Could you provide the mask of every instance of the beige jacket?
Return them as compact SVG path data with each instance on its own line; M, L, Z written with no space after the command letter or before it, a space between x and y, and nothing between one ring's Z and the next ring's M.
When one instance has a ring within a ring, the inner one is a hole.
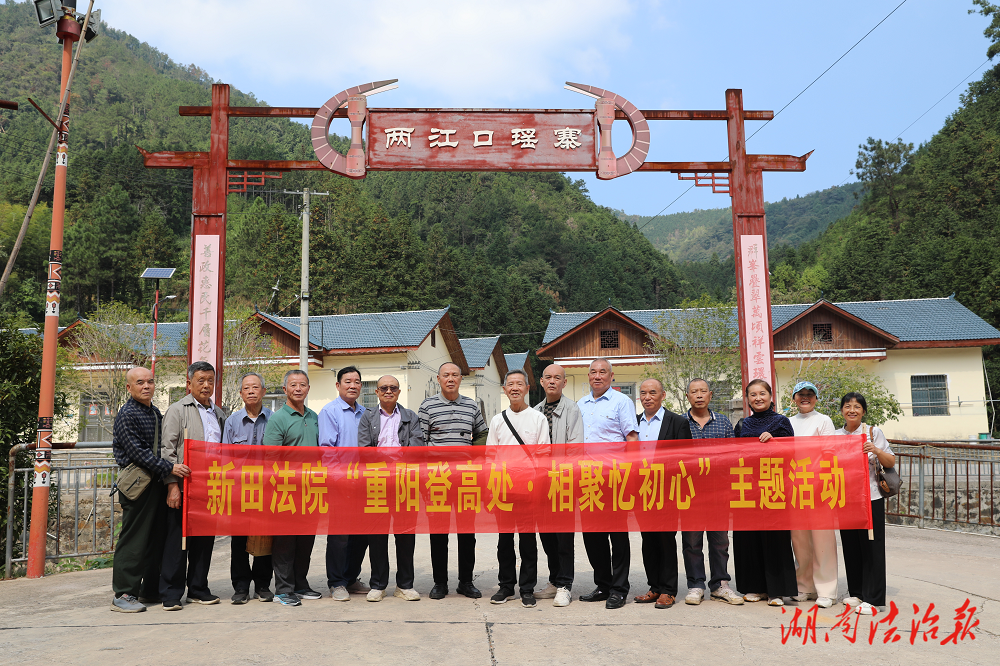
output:
M552 434L552 444L580 443L584 442L584 430L581 412L576 402L563 394L553 413ZM544 413L545 399L534 406L535 410Z
M180 400L170 405L162 418L161 441L161 457L173 464L177 464L183 461L184 439L204 440L204 428L196 401L190 393ZM219 420L220 432L224 431L226 416L220 407L213 405L216 416ZM164 479L164 484L179 483L181 479L170 473Z

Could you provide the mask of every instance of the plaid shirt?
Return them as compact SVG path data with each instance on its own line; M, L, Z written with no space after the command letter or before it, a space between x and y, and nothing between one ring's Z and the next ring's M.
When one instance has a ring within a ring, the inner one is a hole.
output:
M686 416L689 422L693 439L726 438L734 438L735 436L733 425L729 419L710 410L710 420L706 423L704 428L693 418L690 409L686 412Z
M122 469L133 462L149 472L160 481L172 472L172 464L155 454L153 449L156 433L161 427L162 417L157 407L144 405L131 397L119 411L115 419L113 429L113 449L115 460Z

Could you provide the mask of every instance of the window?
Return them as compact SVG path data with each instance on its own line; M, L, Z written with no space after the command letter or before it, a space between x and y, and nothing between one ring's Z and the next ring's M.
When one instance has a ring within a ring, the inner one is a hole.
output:
M711 410L721 415L728 417L731 411L730 404L733 397L733 388L731 383L718 381L712 383L712 400L708 406Z
M600 349L619 349L619 330L602 330L600 333Z
M376 389L377 381L362 381L362 388L360 396L360 403L367 409L376 410L379 405Z
M949 415L948 402L947 375L911 375L911 395L913 416Z
M637 399L637 396L634 382L628 384L613 384L611 388L618 391L633 400Z
M812 325L813 333L813 340L816 342L833 343L832 324L830 323L815 323Z
M432 330L430 334L430 345L433 347L437 346L436 345L436 331Z
M276 412L286 404L286 397L280 387L277 389L272 389L273 393L266 393L263 399L263 407L269 408L272 412Z

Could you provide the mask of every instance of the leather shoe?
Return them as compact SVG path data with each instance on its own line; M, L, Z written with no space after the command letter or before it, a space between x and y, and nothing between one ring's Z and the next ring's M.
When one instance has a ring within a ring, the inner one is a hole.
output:
M456 592L470 598L476 599L482 597L481 591L475 587L473 583L471 581L467 582L460 582L456 589Z
M634 597L634 602L637 603L643 604L656 602L660 595L652 590L649 590L647 593Z
M608 591L603 591L599 588L595 588L592 592L579 597L580 601L587 602L596 602L608 600L610 595Z
M675 597L672 595L664 593L659 596L655 604L655 608L660 609L665 609L669 608L673 606L675 602Z
M446 584L435 584L432 588L429 594L429 598L434 600L442 599L448 595L449 590Z
M606 609L620 609L625 605L626 601L624 595L617 593L611 593L607 600L605 605Z

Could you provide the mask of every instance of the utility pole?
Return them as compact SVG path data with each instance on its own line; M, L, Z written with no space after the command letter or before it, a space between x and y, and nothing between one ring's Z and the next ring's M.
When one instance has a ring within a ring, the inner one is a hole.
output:
M308 372L308 355L309 333L308 313L309 295L309 237L311 196L328 196L329 192L313 192L307 187L302 191L283 191L287 194L299 194L303 195L302 225L301 279L299 365L299 369L304 372Z
M57 118L58 130L48 274L44 324L43 352L32 497L32 509L28 549L27 578L40 578L44 573L47 537L56 364L57 353L64 222L68 158L69 88L76 65L73 61L72 43L79 41L88 26L93 5L91 0L83 26L74 18L76 1L72 0L59 8L64 14L58 21L56 32L63 45L60 93L62 113ZM77 48L76 57L78 63L81 49Z

